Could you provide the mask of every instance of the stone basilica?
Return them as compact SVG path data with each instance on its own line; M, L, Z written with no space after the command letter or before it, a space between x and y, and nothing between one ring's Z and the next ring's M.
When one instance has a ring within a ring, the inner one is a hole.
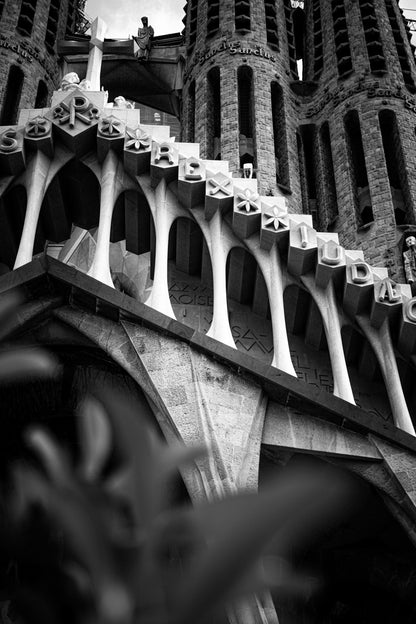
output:
M119 40L105 38L105 24L98 18L83 35L82 0L0 0L0 299L19 289L25 301L9 328L1 333L3 344L39 344L56 353L64 370L63 380L45 392L30 384L0 400L3 423L43 420L65 437L77 405L92 385L109 385L130 394L166 441L208 445L210 455L181 472L183 495L195 502L261 486L267 476L294 462L324 462L343 472L361 496L360 510L308 547L293 554L293 563L319 573L325 582L321 596L307 599L270 592L250 599L227 620L237 624L410 623L415 621L416 419L415 359L416 349L416 66L408 28L396 0L304 0L187 0L183 34L157 35L144 20L137 36ZM11 442L4 454L8 458L19 451L19 431L7 424Z

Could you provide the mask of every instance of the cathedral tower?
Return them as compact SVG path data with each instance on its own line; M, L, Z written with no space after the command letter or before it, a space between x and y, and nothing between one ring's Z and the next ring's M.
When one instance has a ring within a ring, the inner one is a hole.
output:
M388 265L393 278L404 279L402 265L403 231L411 232L415 222L416 180L411 173L414 167L413 149L416 103L416 67L408 30L396 0L358 2L345 0L310 0L304 3L285 1L224 0L208 3L204 0L189 0L186 7L185 30L188 56L183 99L184 140L200 142L203 158L229 160L234 176L242 176L244 163L252 163L262 194L285 192L291 211L312 215L315 228L339 233L343 246L362 248L374 264Z
M56 42L68 33L74 32L79 25L85 0L1 0L0 5L0 73L2 88L0 92L0 127L16 123L18 108L43 108L49 105L49 97L59 83L59 73Z

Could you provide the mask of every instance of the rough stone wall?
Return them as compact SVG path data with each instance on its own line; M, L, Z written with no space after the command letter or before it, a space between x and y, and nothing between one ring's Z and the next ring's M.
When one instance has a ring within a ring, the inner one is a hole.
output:
M57 55L49 53L45 46L45 37L49 11L50 0L38 0L35 13L32 32L30 37L20 34L16 29L20 11L21 2L17 0L6 0L0 22L0 83L3 87L0 91L0 111L2 110L5 94L5 89L10 67L15 65L21 68L24 74L24 79L19 108L33 108L35 102L39 81L44 81L48 88L49 95L58 87L60 74ZM56 41L65 35L68 4L68 0L60 1L59 20Z

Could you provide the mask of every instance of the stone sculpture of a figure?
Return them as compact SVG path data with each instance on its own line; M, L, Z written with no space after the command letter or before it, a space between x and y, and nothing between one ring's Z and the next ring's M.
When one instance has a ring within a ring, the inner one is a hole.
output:
M154 29L148 25L148 18L145 16L141 18L143 26L138 28L137 36L135 39L139 47L136 57L138 60L142 60L147 61L151 47L151 41L154 35Z
M408 249L403 253L404 267L405 274L407 282L413 285L416 283L416 237L412 235L407 237L405 241Z

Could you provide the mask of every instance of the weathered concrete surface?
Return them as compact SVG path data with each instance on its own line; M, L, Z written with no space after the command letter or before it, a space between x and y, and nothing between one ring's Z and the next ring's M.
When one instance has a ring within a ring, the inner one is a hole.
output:
M382 457L375 446L364 436L341 428L333 424L312 417L306 414L270 401L268 405L263 433L262 443L296 451L339 456L377 461L381 461Z
M123 322L119 325L110 320L71 308L63 308L56 313L57 317L74 327L100 347L124 368L139 384L149 398L162 429L169 441L175 437L188 445L205 445L208 449L207 459L198 461L198 474L188 472L183 474L191 495L195 499L222 495L227 492L242 488L254 489L257 485L260 445L266 407L266 400L259 386L241 377L222 365L193 350L186 344L129 322Z

